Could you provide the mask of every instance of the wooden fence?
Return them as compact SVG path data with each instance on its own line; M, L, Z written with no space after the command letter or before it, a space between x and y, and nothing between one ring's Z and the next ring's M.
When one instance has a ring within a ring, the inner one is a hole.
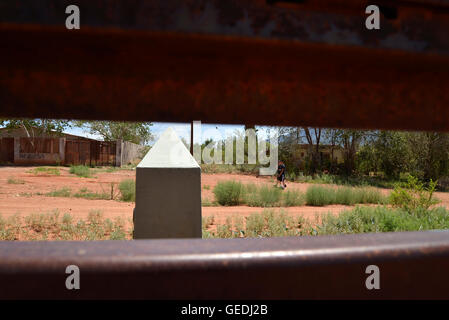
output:
M87 165L92 166L92 165L101 166L107 165L112 166L116 166L116 141L111 142L80 140L66 140L65 155L65 164L83 165Z

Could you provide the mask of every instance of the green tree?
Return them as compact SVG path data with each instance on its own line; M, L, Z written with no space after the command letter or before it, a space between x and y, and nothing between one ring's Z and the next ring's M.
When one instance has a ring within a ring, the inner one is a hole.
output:
M25 132L26 136L29 138L30 142L33 147L35 146L35 139L44 134L50 136L56 136L61 135L64 130L71 127L70 121L66 120L48 119L0 119L0 127L5 128L10 130L21 129Z
M408 172L413 170L415 160L413 158L407 133L402 132L384 131L380 131L377 135L377 139L374 144L374 148L378 162L380 165L380 169L384 172L387 177L395 178L399 178L401 172Z
M448 174L449 168L449 136L447 133L431 132L421 132L417 133L409 133L408 136L411 151L415 159L415 169L419 174L419 176L425 180L429 180L431 179L436 180L442 176Z
M122 140L144 145L151 141L153 138L151 130L152 123L134 122L99 121L76 121L75 126L83 129L91 134L99 135L106 141L114 141L120 139Z
M13 130L16 129L23 129L28 137L34 137L40 134L44 133L49 135L56 134L60 134L67 128L71 127L70 122L67 120L43 119L0 119L0 127L1 127Z

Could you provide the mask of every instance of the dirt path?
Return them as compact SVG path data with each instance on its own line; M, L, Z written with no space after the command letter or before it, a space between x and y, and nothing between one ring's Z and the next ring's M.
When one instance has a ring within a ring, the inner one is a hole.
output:
M111 183L117 183L125 179L135 179L135 170L118 170L111 172L104 170L96 170L91 178L81 178L69 173L69 168L59 167L60 175L36 175L29 172L36 167L0 167L0 215L6 216L15 214L24 215L35 213L47 213L57 209L61 214L69 213L78 218L86 218L90 210L101 210L106 218L113 218L119 216L128 221L132 220L133 203L109 200L91 200L79 198L50 197L42 195L35 195L38 193L43 194L66 187L76 192L84 187L93 192L109 192ZM235 180L244 183L266 184L270 185L274 184L274 179L270 177L258 177L246 175L228 174L202 174L202 195L203 199L213 200L213 189L218 182L224 180ZM224 223L227 217L238 215L245 217L253 213L261 212L265 209L243 206L235 207L203 207L203 216L214 216L216 223ZM352 207L337 205L322 207L314 207L306 206L283 208L272 208L276 211L283 210L290 215L297 216L302 215L307 218L314 218L316 214L321 215L329 212L337 214L343 210ZM310 183L289 183L287 188L305 192ZM442 200L442 205L449 207L449 193L436 193L436 197ZM10 178L24 183L15 184L7 183ZM389 190L381 190L387 194Z

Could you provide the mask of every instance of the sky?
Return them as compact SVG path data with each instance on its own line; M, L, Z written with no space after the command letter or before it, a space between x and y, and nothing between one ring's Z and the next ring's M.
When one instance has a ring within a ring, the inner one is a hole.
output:
M194 132L194 143L201 143L210 138L216 141L221 140L230 135L233 135L236 130L240 130L243 131L244 127L243 125L208 124L207 124L203 124L199 125L195 125ZM180 138L183 138L188 144L190 141L190 123L179 123L157 122L153 122L153 126L150 129L155 138L150 144L153 144L164 131L169 127L173 128ZM101 137L96 135L92 135L80 128L72 128L65 131L67 133L101 140ZM257 134L261 138L266 138L266 127L258 127L259 130ZM201 135L196 133L201 131Z

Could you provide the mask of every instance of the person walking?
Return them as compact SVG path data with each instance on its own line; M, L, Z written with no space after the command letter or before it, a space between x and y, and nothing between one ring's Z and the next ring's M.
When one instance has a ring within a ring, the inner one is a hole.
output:
M278 163L277 177L277 181L276 186L280 183L280 187L284 190L287 186L285 182L285 173L286 167L282 160L279 160Z

